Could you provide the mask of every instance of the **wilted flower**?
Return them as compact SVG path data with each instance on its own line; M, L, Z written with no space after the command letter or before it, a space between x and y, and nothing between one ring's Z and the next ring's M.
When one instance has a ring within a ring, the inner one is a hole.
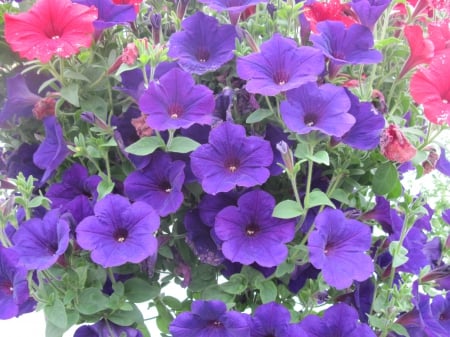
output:
M384 129L381 135L380 142L380 150L383 155L388 159L399 163L403 163L411 160L415 156L417 151L415 147L408 140L397 126L391 123L387 128Z

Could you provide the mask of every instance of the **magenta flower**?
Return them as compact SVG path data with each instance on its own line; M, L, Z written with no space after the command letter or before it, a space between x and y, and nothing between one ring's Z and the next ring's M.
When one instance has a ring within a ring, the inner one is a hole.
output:
M307 83L298 88L291 90L286 93L287 100L282 102L280 106L281 115L288 128L293 131L300 134L305 134L315 130L320 131L328 135L337 136L341 136L348 132L355 122L355 118L348 112L351 106L350 100L344 89L330 84L324 84L319 86L315 83Z
M210 71L216 70L234 57L236 30L234 26L230 25L220 25L217 19L211 16L206 15L202 12L198 12L193 15L185 19L182 23L183 31L172 34L169 40L169 49L168 54L170 57L178 59L178 64L187 72L200 75Z
M104 267L110 267L119 266L127 262L138 263L142 261L146 258L156 253L157 249L157 241L153 234L159 227L159 218L153 208L146 203L137 201L131 205L127 198L117 195L111 194L98 201L94 208L94 212L95 216L90 216L84 219L76 228L77 242L83 249L90 250L92 260Z
M258 93L264 95L273 96L285 91L296 88L305 83L316 81L318 76L324 71L324 57L320 50L310 47L298 47L295 41L284 37L277 33L269 40L265 42L260 46L261 52L238 58L237 63L237 73L240 78L248 81L245 88L249 93Z
M217 214L214 227L215 232L217 236L222 241L222 251L225 257L231 261L249 265L255 262L259 265L265 267L272 267L281 264L286 258L288 254L288 250L285 244L293 239L295 234L295 220L284 220L272 217L272 213L275 206L275 199L268 193L264 191L257 190L246 193L239 198L237 206L228 206Z
M269 178L270 172L268 168L271 164L273 159L273 153L269 142L257 136L252 136L246 137L244 127L228 122L224 122L210 132L209 139L209 144L202 145L191 153L191 167L193 172L200 182L205 192L211 194L215 194L221 192L227 192L238 186L250 187L262 184Z
M326 209L317 215L315 220L316 230L309 235L308 245L310 260L314 267L321 269L325 281L330 285L338 289L344 289L350 286L354 280L363 281L370 277L374 270L374 265L370 257L364 253L371 247L371 235L370 228L364 224L358 221L346 218L344 214L340 210Z
M143 93L139 101L139 106L143 113L147 115L147 123L153 129L161 131L170 129L187 128L196 123L201 124L211 124L215 103L212 91L208 88L202 85L196 85L191 75L179 69L172 69L159 78L159 83L151 82L148 89Z

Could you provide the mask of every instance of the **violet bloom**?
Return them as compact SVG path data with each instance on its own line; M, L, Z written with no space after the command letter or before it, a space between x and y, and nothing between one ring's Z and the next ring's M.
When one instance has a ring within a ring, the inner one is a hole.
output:
M79 327L74 333L74 337L109 337L114 336L139 337L143 337L142 333L138 330L134 328L126 326L119 326L109 321L105 320L102 320L92 325L84 325Z
M308 337L332 337L336 336L355 337L375 337L375 334L368 325L358 322L358 314L356 310L348 305L343 303L338 303L327 309L322 317L314 315L308 315L300 322L300 326L306 331Z
M382 54L378 51L373 49L374 43L374 38L369 28L359 24L354 24L347 28L342 22L336 21L330 21L328 20L317 23L317 29L320 34L313 34L310 38L314 46L320 49L329 59L329 76L332 78L336 76L342 66L348 64L372 64L382 61Z
M39 145L35 144L22 143L18 148L8 155L6 165L6 175L11 178L16 178L21 171L26 178L32 176L37 179L40 180L44 173L44 170L36 166L33 161L33 156L37 149Z
M319 86L315 83L307 83L298 88L291 90L286 93L287 100L283 101L280 106L280 110L282 118L288 128L293 131L300 134L305 134L315 130L321 131L325 134L333 136L341 136L348 132L355 123L355 117L348 113L351 106L351 102L344 89L330 84L324 84Z
M438 160L436 164L436 169L443 174L447 176L450 176L450 163L447 159L446 157L446 153L445 148L441 147L440 150L440 155Z
M140 170L131 173L124 181L125 194L133 201L142 201L148 203L157 212L159 216L166 216L178 210L182 203L184 198L182 188L185 177L184 171L185 163L181 161L172 161L169 154L159 151L152 154L149 164Z
M366 225L358 221L346 218L342 211L328 208L319 213L315 220L316 226L316 230L311 233L308 240L308 245L310 261L316 268L321 269L325 281L330 285L338 289L344 289L350 286L354 280L363 281L370 277L374 270L374 265L370 257L364 253L371 247L371 235L370 228Z
M272 213L275 206L275 200L269 193L260 190L256 190L247 193L241 196L238 201L238 206L228 206L217 214L214 227L215 232L218 238L223 241L222 246L222 251L225 257L233 262L239 262L245 265L249 265L255 262L261 266L266 267L271 267L279 265L287 258L288 250L285 244L289 242L294 238L295 232L295 220L285 220L272 217Z
M30 311L28 310L23 311L29 304L30 301L28 284L27 279L27 270L19 265L18 256L14 250L5 248L0 245L0 320L7 319L18 316L23 313Z
M241 194L235 191L232 191L227 193L219 193L215 195L205 194L202 198L199 204L199 215L202 220L207 226L212 227L214 226L216 216L220 211L226 207L231 206L237 206L237 202Z
M19 256L19 264L29 270L44 270L50 268L66 250L69 244L69 234L70 232L69 223L65 218L61 217L58 208L47 212L43 219L33 218L23 223L16 232L13 237L14 248L17 252Z
M234 57L236 30L234 26L230 25L220 25L217 19L211 16L206 15L202 12L198 12L193 15L183 20L182 25L183 31L172 34L169 40L169 49L168 54L170 57L178 59L178 62L182 69L190 73L201 75L207 72L216 70Z
M257 93L269 96L274 96L285 91L296 88L307 82L314 82L324 69L324 57L321 51L315 48L309 47L298 47L296 42L292 39L283 37L280 33L276 33L271 39L265 42L260 46L261 52L248 55L237 59L237 73L240 78L248 81L245 88L249 93Z
M43 119L46 137L33 155L33 160L36 166L45 170L44 174L41 179L41 183L47 181L54 172L70 153L70 152L64 140L62 127L54 116L50 116Z
M391 0L352 0L351 5L352 9L357 15L361 24L367 27L372 31L377 21L384 11L389 5L391 2Z
M211 194L215 194L221 192L227 192L238 186L250 187L262 184L269 178L270 173L267 167L271 165L273 158L273 153L269 142L257 136L252 136L246 137L244 127L230 122L224 122L210 132L209 139L209 144L202 145L191 153L191 167L193 172L199 180L205 192Z
M251 337L265 337L269 336L274 337L297 337L306 335L304 330L297 324L290 324L291 316L289 310L282 305L275 302L271 302L269 303L263 304L256 308L251 323Z
M230 20L233 25L236 25L239 20L240 14L246 9L251 6L255 5L259 3L264 3L268 1L266 0L207 0L199 0L200 3L203 3L209 7L219 12L226 11L229 13Z
M184 312L178 315L169 326L169 330L173 337L209 337L213 336L222 337L250 337L250 320L247 315L234 311L227 311L227 307L222 301L214 300L197 300L191 304L191 312Z
M343 143L359 150L371 150L379 146L381 133L385 126L385 120L382 114L377 114L371 102L360 102L358 98L347 89L345 89L351 101L351 106L348 113L355 117L355 123L339 140Z
M446 296L435 296L431 304L431 310L434 317L438 319L439 324L447 331L450 331L450 293L447 292Z
M77 242L83 249L90 250L92 260L104 267L112 267L119 266L127 262L138 263L142 261L146 258L156 253L157 249L157 241L153 234L159 227L160 220L157 214L152 207L143 202L136 202L131 205L127 198L118 195L109 194L95 204L94 211L95 216L90 216L84 219L76 228Z
M136 13L133 5L128 5L116 4L111 0L73 0L74 3L78 3L89 7L94 5L98 10L98 18L93 23L95 30L95 34L98 35L104 30L115 25L127 25L132 22L136 19Z
M87 216L93 215L93 206L96 201L97 195L97 187L101 180L101 179L98 175L89 176L88 170L80 164L74 164L62 174L62 182L51 185L46 193L46 197L50 199L52 208L61 208L62 212L67 211L71 213L77 223Z
M195 123L202 124L211 124L215 103L213 94L211 90L205 86L201 85L196 85L191 75L179 69L174 68L160 78L158 83L152 81L147 90L142 95L139 101L139 106L143 113L148 114L147 123L151 128L159 131L163 130L183 128L187 128L191 126Z

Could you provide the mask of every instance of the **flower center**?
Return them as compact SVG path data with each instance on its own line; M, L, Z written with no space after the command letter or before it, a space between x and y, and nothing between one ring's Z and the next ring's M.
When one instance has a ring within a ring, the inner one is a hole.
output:
M238 169L240 165L239 161L235 158L231 158L231 159L225 161L225 168L229 170L229 172L233 173Z
M448 104L449 102L447 99L443 99L442 101L444 104Z
M160 185L161 190L162 190L167 193L170 193L172 191L172 187L170 183L167 181L163 181Z
M307 114L304 119L304 121L305 125L310 127L313 126L317 123L317 116L312 114Z
M223 327L223 323L217 320L213 321L209 324L215 328L219 328Z
M117 242L122 243L127 239L128 234L128 230L123 228L120 228L116 230L113 235L114 238Z
M3 282L0 282L0 293L2 293L6 295L12 295L14 290L12 283L8 280L4 280Z
M174 103L170 105L168 109L169 116L173 119L176 119L180 117L183 112L183 108L180 104L176 103Z
M210 54L208 49L204 47L199 47L197 50L196 57L199 62L203 63L207 62L210 57Z
M259 226L254 224L251 224L246 227L245 232L247 236L251 237L255 235L256 235L257 232L259 232Z
M274 73L273 79L275 83L281 86L285 84L289 81L289 77L287 73L283 70L281 70Z
M60 38L60 36L59 35L55 35L51 37L52 40L56 40Z

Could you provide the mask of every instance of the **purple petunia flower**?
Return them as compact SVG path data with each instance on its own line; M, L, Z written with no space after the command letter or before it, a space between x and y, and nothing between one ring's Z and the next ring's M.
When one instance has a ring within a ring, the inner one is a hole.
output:
M336 21L330 21L328 20L317 23L317 29L320 34L313 34L310 38L314 46L320 49L329 59L329 77L334 78L342 66L348 64L372 64L382 61L382 54L378 51L373 49L374 43L374 38L369 28L359 24L354 24L347 28L342 22Z
M367 102L360 102L358 98L347 89L345 89L351 101L351 106L348 113L355 117L355 124L340 139L341 142L356 149L363 150L371 150L379 146L381 133L385 126L385 120L383 115L376 113L371 103Z
M375 333L371 330L369 326L358 322L358 314L356 310L348 305L343 303L338 303L327 309L321 318L315 315L308 315L301 321L300 325L306 332L308 337L332 337L336 336L355 337L376 337Z
M169 330L173 337L209 337L213 336L220 337L250 337L250 320L247 315L234 311L227 311L227 307L222 301L214 300L198 300L192 303L191 312L183 312L176 317L169 326Z
M266 0L207 0L199 0L200 3L203 3L209 7L219 12L226 11L229 13L230 20L233 25L236 25L239 20L240 14L246 9L251 6L255 5L259 3L264 3L268 1Z
M220 25L217 19L211 16L206 15L202 12L198 12L193 15L185 19L182 23L183 31L172 34L169 40L169 49L168 54L170 57L178 59L178 62L182 69L190 73L201 75L207 72L216 70L234 57L236 30L234 26L230 25Z
M34 164L45 171L41 179L41 183L47 181L54 172L70 153L70 152L64 140L62 127L54 116L50 116L43 119L46 137L34 154L33 157Z
M433 316L437 318L439 322L439 323L446 331L450 331L450 293L447 292L446 296L435 296L431 304L431 309Z
M296 88L307 82L314 82L324 69L324 57L320 50L310 47L298 47L295 41L284 37L280 34L276 33L271 39L265 42L260 46L261 52L238 58L237 63L237 73L240 78L248 81L245 88L249 93L258 93L264 95L273 96L285 91Z
M289 310L282 305L275 302L271 302L259 306L255 311L251 323L251 337L265 337L269 336L276 337L296 337L305 335L305 331L297 324L290 324L291 317Z
M22 143L19 147L9 155L8 154L6 165L6 175L12 178L16 178L21 171L26 178L32 176L37 179L41 179L45 171L36 166L33 161L33 156L39 146L36 144L32 144Z
M241 194L235 191L232 191L227 193L219 193L215 195L205 194L202 198L199 204L199 215L202 220L207 226L212 227L214 226L216 216L220 211L226 207L231 206L237 206L237 202Z
M288 250L285 244L293 239L295 234L295 221L291 220L285 220L272 217L272 213L275 206L275 199L268 193L264 191L256 190L247 193L241 196L238 201L238 206L228 206L217 214L214 227L215 232L217 236L222 241L222 251L225 257L233 262L239 262L245 265L249 265L255 262L261 266L266 267L272 267L281 264L286 258L288 254Z
M290 130L300 134L305 134L315 130L320 131L328 135L337 136L341 136L348 132L355 122L355 117L348 113L351 106L351 102L344 89L330 84L326 84L319 86L315 83L307 83L298 88L291 90L286 93L287 100L282 102L280 106L280 110L282 118Z
M66 250L69 244L69 236L70 230L68 221L63 217L61 217L58 208L47 212L43 219L33 218L23 223L16 232L13 237L14 249L19 255L19 264L29 270L42 270L50 268Z
M447 176L450 176L450 161L448 161L446 157L446 153L445 148L441 147L440 150L440 155L438 160L436 164L436 169L443 174Z
M127 25L132 22L136 19L136 13L133 5L128 5L116 4L111 0L74 0L73 3L78 3L89 7L94 5L98 10L98 18L93 23L95 30L95 34L98 35L104 30L115 25Z
M143 337L142 333L138 330L134 328L130 327L119 326L109 321L105 320L102 320L92 325L84 325L79 327L74 333L74 337L108 337L115 336L138 337Z
M315 220L316 226L316 230L312 232L308 240L308 245L310 261L316 268L321 269L325 281L330 285L338 289L343 289L348 287L352 284L353 280L363 281L370 277L374 270L374 266L370 257L364 253L371 247L371 235L370 228L366 225L358 221L346 218L341 210L326 209L317 215Z
M32 310L35 304L34 300L30 300L27 278L27 270L19 265L18 257L16 253L13 249L8 249L0 245L0 320L12 318Z
M153 129L161 131L170 129L187 128L195 123L202 124L212 124L212 115L215 105L213 93L210 89L202 85L196 85L190 74L176 68L169 71L160 78L158 83L151 82L147 90L142 95L139 101L139 105L142 112L148 115L147 120L148 125Z
M101 180L101 179L98 175L89 176L88 170L80 164L74 164L62 174L62 182L51 185L46 193L46 197L50 199L52 208L61 208L62 212L67 211L71 213L77 223L87 216L93 215L93 206L97 198L97 187Z
M104 267L110 267L119 266L127 262L138 263L142 261L146 258L156 253L157 249L157 241L153 234L159 227L159 217L153 208L146 203L137 201L131 205L127 198L118 195L111 194L106 196L101 200L97 202L94 208L94 212L95 216L90 216L84 219L76 228L77 242L83 249L90 250L92 260Z
M227 192L238 186L250 187L262 184L269 178L270 173L267 167L271 165L273 158L273 153L269 142L257 136L252 136L246 137L244 127L228 122L224 122L210 132L209 139L209 144L205 144L199 147L191 153L191 167L193 172L199 180L205 192L211 194L215 194L221 192Z
M155 209L159 216L166 216L178 210L182 203L184 198L182 188L185 177L184 171L185 163L181 161L172 161L168 153L159 151L151 155L150 163L142 169L131 173L124 181L125 194L133 201L142 201L147 203Z
M352 9L357 15L361 24L367 27L372 31L377 21L382 14L384 10L388 7L392 0L352 0L351 5Z

